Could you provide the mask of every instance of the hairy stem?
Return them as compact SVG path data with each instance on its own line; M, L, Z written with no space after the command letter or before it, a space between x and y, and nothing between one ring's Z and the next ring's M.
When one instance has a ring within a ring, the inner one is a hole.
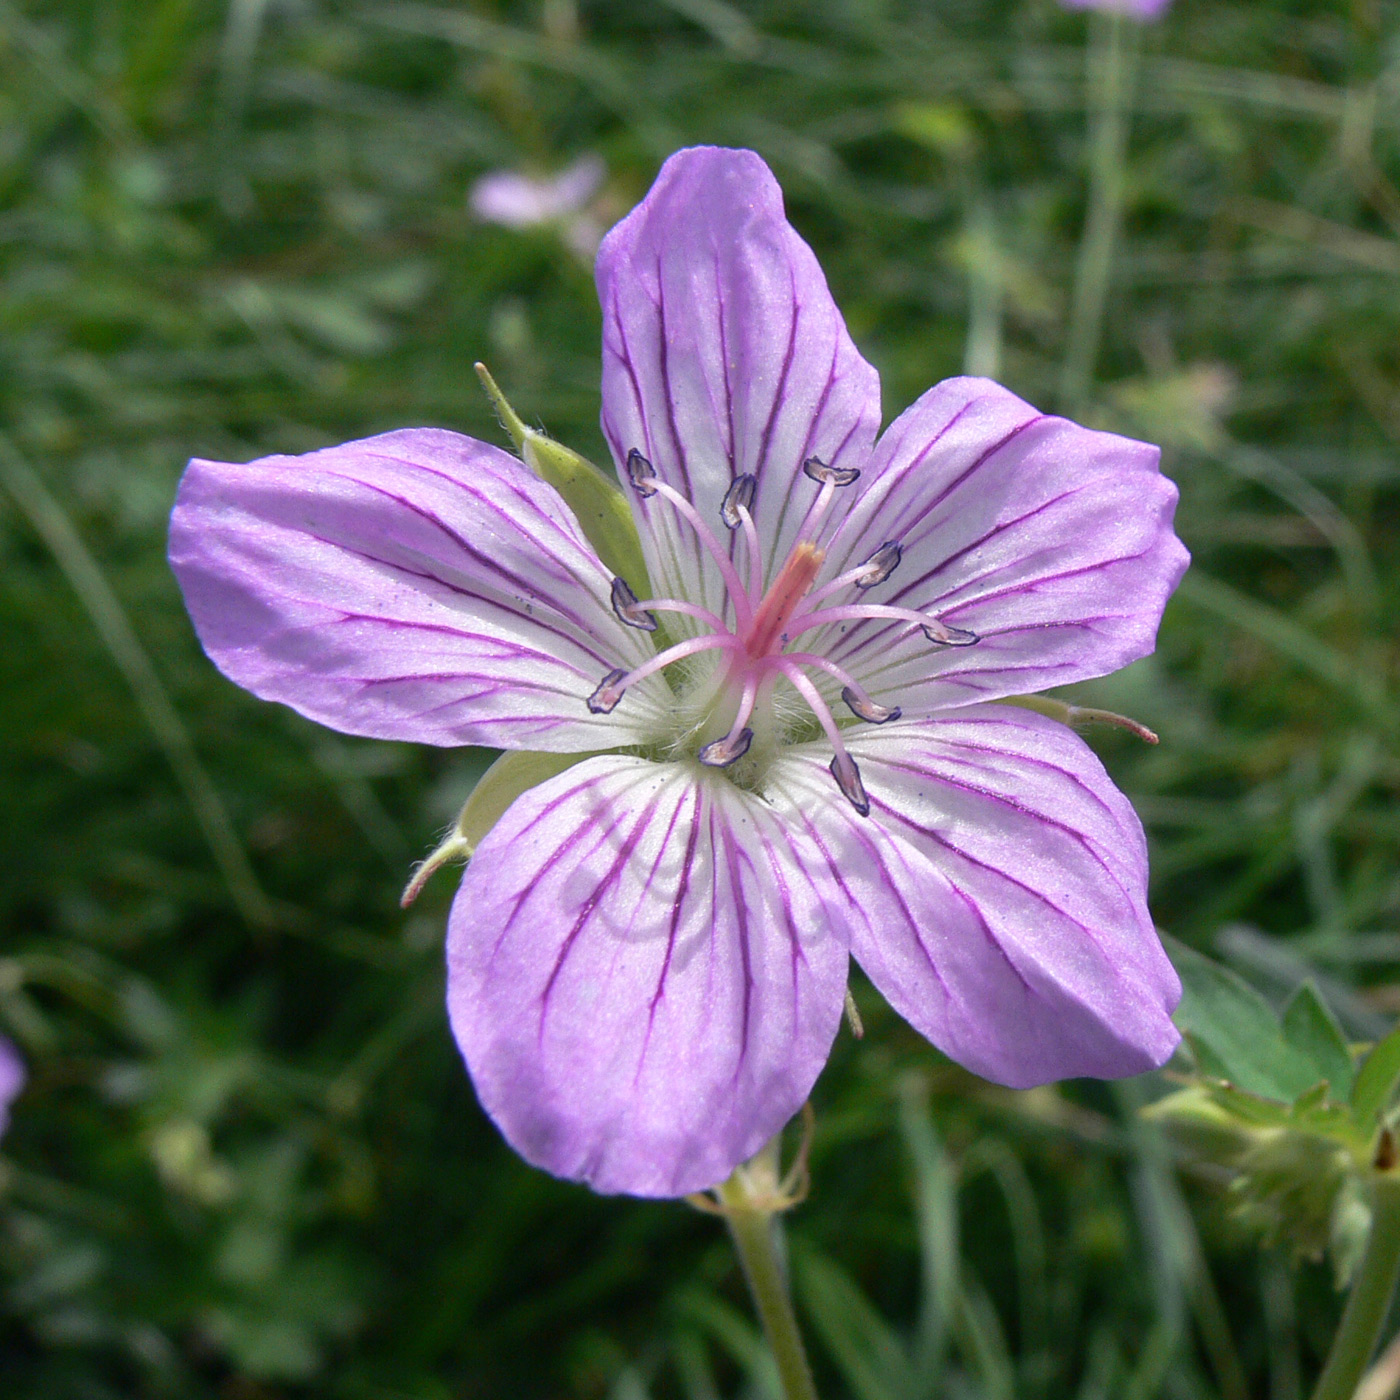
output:
M1377 1344L1381 1330L1385 1322L1400 1266L1400 1179L1380 1175L1374 1180L1373 1217L1367 1245L1324 1368L1311 1400L1351 1400Z
M779 1244L780 1221L772 1210L764 1208L771 1195L767 1181L752 1179L767 1177L765 1154L776 1149L777 1139L752 1162L738 1169L717 1191L738 1255L776 1365L784 1400L818 1400L793 1306Z

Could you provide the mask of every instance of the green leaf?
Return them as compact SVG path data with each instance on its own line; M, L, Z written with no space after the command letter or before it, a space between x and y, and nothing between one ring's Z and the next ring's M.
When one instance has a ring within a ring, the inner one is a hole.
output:
M1400 1074L1400 1025L1374 1047L1361 1065L1351 1092L1351 1108L1358 1127L1364 1131L1370 1129L1388 1104Z
M1204 1073L1226 1080L1250 1094L1289 1103L1314 1085L1320 1077L1310 1060L1285 1040L1282 1025L1267 1001L1232 971L1172 939L1167 947L1183 983L1183 996L1174 1018L1178 1027L1188 1036Z
M1354 1073L1352 1058L1345 1039L1330 1010L1321 999L1314 985L1310 981L1302 984L1285 1007L1282 1018L1283 1033L1288 1044L1312 1065L1318 1079L1326 1079L1334 1097L1340 1103L1350 1094Z

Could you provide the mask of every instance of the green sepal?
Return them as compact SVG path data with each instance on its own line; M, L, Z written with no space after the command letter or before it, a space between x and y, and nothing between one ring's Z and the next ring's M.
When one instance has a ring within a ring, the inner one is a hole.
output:
M1183 983L1183 996L1174 1018L1195 1053L1200 1070L1207 1076L1224 1080L1253 1095L1290 1104L1323 1077L1305 1055L1286 1039L1278 1017L1265 999L1232 971L1172 939L1166 945Z
M514 801L526 791L546 781L593 754L589 753L549 753L521 750L503 752L490 766L475 785L452 828L436 848L416 869L401 897L401 906L406 908L415 900L433 874L449 862L469 860L476 848Z
M516 799L532 788L561 773L586 758L593 757L593 753L551 753L522 750L513 750L502 753L489 767L474 787L457 820L454 831L469 848L468 854L472 853Z
M1290 1116L1291 1108L1275 1099L1256 1095L1228 1082L1220 1082L1207 1085L1210 1097L1236 1121L1246 1126L1274 1128L1287 1126Z
M484 365L478 363L475 369L502 423L526 464L561 495L575 515L584 534L607 569L625 580L639 597L650 596L652 589L638 532L627 500L620 489L602 470L577 453L527 425L517 415Z
M1322 1000L1312 982L1308 981L1300 986L1284 1008L1282 1020L1284 1039L1312 1065L1318 1078L1328 1081L1333 1099L1340 1103L1349 1099L1354 1075L1352 1057L1346 1041L1331 1012Z
M1400 1025L1374 1047L1361 1065L1356 1075L1350 1098L1352 1112L1358 1129L1363 1132L1373 1130L1382 1112L1387 1108L1400 1075Z

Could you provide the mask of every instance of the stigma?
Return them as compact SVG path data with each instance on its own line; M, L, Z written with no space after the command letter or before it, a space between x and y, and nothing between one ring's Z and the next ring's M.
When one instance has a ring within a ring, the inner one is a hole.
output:
M613 579L610 602L620 621L633 629L655 631L659 612L690 616L708 631L664 649L631 671L612 669L586 699L595 714L611 713L635 682L705 651L719 653L708 686L711 738L694 752L702 765L726 769L747 756L753 743L755 716L771 710L774 685L781 679L804 701L833 749L830 770L839 790L862 817L872 809L856 764L849 754L833 711L808 672L819 671L833 680L852 719L879 725L900 718L900 708L877 703L846 670L819 652L793 649L795 639L833 624L872 621L903 624L939 647L974 645L979 637L922 611L867 601L868 592L889 579L903 559L899 540L884 541L863 563L819 585L828 552L820 542L837 493L857 482L859 469L830 467L815 456L803 462L804 475L817 485L791 550L768 586L754 515L758 482L752 474L735 476L718 510L724 528L742 537L748 578L742 579L732 549L724 546L690 500L664 480L639 449L629 451L625 471L644 512L670 508L686 522L702 549L710 555L725 585L728 600L718 613L679 597L639 599L626 579Z

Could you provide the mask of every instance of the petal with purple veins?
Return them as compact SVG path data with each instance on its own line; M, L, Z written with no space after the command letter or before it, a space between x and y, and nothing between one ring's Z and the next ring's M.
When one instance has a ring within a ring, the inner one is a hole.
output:
M666 162L647 197L604 239L596 267L603 314L603 427L621 471L634 448L647 458L661 478L691 500L708 526L718 531L725 495L735 476L751 473L757 477L755 517L769 574L781 566L817 488L802 476L803 463L814 456L833 468L861 468L879 427L879 377L856 351L812 251L786 220L781 191L766 165L754 152L705 147L679 151ZM722 582L691 531L664 499L633 500L656 589L721 611ZM738 551L737 537L726 537L725 548Z
M476 851L453 907L448 938L449 1015L481 1101L515 1149L536 1166L607 1192L674 1197L714 1185L773 1136L803 1104L827 1056L841 1016L847 966L844 924L825 917L838 876L795 812L749 797L717 773L623 756L588 759L518 799Z
M896 1010L949 1056L987 1079L1021 1088L1073 1076L1121 1077L1161 1066L1180 1039L1170 1018L1181 991L1146 908L1146 847L1137 816L1083 741L1055 721L1013 707L977 706L948 717L852 733L849 749L860 765L871 809L864 819L832 794L819 747L784 761L778 781L838 856L852 894L851 952Z
M1107 674L1152 651L1164 604L1189 559L1172 528L1177 488L1159 472L1157 448L1040 413L990 380L947 380L921 397L884 433L861 483L861 495L832 541L830 574L854 566L887 541L898 541L903 555L891 578L856 601L916 608L980 638L974 647L934 651L918 633L886 621L868 621L804 641L850 671L873 696L913 716Z
M237 684L343 732L442 745L472 744L567 752L635 743L654 731L667 689L662 681L641 682L616 717L594 716L585 703L605 671L642 662L653 648L612 613L611 580L558 494L510 455L465 436L426 429L396 432L296 457L277 456L241 465L195 460L182 480L171 526L170 558L201 641L214 662Z

